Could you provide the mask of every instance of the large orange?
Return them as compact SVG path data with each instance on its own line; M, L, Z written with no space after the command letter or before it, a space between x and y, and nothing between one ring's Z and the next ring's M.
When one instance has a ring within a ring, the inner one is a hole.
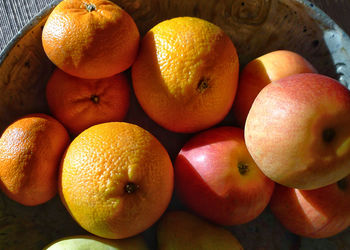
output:
M54 117L60 121L71 133L75 135L81 132L91 126L99 123L113 121L122 121L128 112L130 100L130 88L128 80L124 73L120 73L111 77L100 79L83 79L69 75L58 68L50 78L46 88L46 96L49 107Z
M57 187L58 169L61 157L69 142L69 137L67 132L63 126L55 119L45 114L30 114L14 122L5 130L0 139L0 186L2 191L10 198L24 205L33 206L43 203L51 199L57 192Z
M134 60L138 50L140 35L137 27L133 19L128 13L112 2L107 0L62 0L53 10L45 24L42 35L42 42L44 50L51 61L64 71L77 77L93 79L108 77L121 72L130 67Z
M192 17L178 17L159 23L147 33L141 43L140 51L132 67L132 77L133 85L137 99L144 110L154 121L169 130L177 132L195 132L209 127L221 121L231 108L236 92L239 69L239 61L234 44L221 28L207 21Z
M74 219L87 231L101 237L117 239L133 236L145 230L157 221L169 204L173 189L173 167L167 151L155 137L139 126L122 122L110 122L96 125L89 128L76 137L70 145L62 162L60 173L59 188L62 201Z

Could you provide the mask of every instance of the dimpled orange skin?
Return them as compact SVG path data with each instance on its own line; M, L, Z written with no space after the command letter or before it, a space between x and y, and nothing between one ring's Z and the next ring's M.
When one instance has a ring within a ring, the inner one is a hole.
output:
M130 103L130 88L128 80L124 73L120 73L111 77L100 79L83 79L72 76L59 69L56 69L49 80L46 89L46 97L50 110L55 118L59 120L69 131L71 134L76 135L91 126L100 123L112 121L122 121L126 115L128 111Z
M129 237L141 233L155 223L167 208L173 192L173 167L167 152L157 139L148 132L137 125L121 122L111 122L95 125L84 131L73 140L66 153L60 171L59 188L61 199L72 216L83 228L91 233L104 238L119 239Z
M0 140L0 186L2 191L10 198L21 204L28 206L35 206L46 202L55 196L57 192L57 187L58 169L61 157L69 142L69 137L67 131L60 123L50 116L43 114L31 114L20 119L11 124L3 133Z
M132 82L137 99L144 110L155 122L167 129L175 132L188 133L195 132L212 126L221 121L231 108L236 92L239 68L238 58L234 44L221 28L207 21L192 17L177 17L158 24L147 33L141 42L140 51L132 67Z
M125 11L111 1L103 0L91 0L87 1L77 0L64 0L57 5L49 16L44 27L42 35L42 42L44 50L50 60L57 66L67 73L82 78L95 79L108 77L114 75L123 71L130 67L134 60L138 51L140 36L137 26L131 16Z

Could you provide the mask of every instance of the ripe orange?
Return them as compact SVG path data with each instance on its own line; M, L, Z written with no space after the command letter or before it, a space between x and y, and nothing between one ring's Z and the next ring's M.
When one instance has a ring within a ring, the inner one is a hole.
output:
M60 169L59 190L62 201L74 219L87 231L101 237L115 239L126 238L137 234L145 230L158 220L169 204L173 189L173 168L168 153L158 140L148 132L137 125L121 122L109 122L93 126L84 131L74 139L68 148Z
M44 50L49 58L53 63L64 71L72 75L83 78L95 79L109 77L125 70L130 67L134 60L138 50L140 35L137 27L133 19L128 13L112 2L107 0L91 0L87 1L79 0L64 0L57 5L49 16L44 27L42 35L42 42Z
M130 89L128 80L124 73L120 73L112 77L100 79L83 79L72 76L57 68L50 78L46 88L46 96L49 107L54 117L60 121L71 133L75 135L81 132L91 126L100 123L112 121L119 121L123 120L127 113L129 108L130 98Z
M175 132L195 132L212 126L222 120L231 108L236 92L239 69L239 62L234 44L221 28L207 21L192 17L178 17L159 23L147 33L141 43L140 51L132 67L132 77L133 85L137 99L144 110L153 120L165 128Z
M8 197L24 205L31 206L37 205L45 202L51 199L57 192L57 175L59 164L61 157L69 142L69 137L67 132L63 126L53 118L44 114L33 114L24 117L11 124L4 132L0 139L0 188Z

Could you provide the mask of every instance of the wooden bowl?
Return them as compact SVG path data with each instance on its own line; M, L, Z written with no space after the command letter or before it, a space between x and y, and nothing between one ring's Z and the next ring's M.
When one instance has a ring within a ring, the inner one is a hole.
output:
M135 20L142 35L160 21L177 16L196 16L211 21L225 30L236 46L241 66L253 59L268 52L279 49L288 49L299 53L309 60L319 72L337 79L346 86L350 88L350 39L326 14L308 1L298 0L171 0L120 0L115 2L126 10ZM41 32L47 17L54 6L58 4L57 0L45 9L20 31L0 55L0 127L1 131L17 118L28 113L40 112L49 113L44 93L46 84L54 68L44 53L41 42ZM0 199L0 249L41 249L50 242L61 237L87 233L74 222L61 203L58 196L43 205L32 207L27 207L17 204L1 194ZM350 234L349 230L330 238L319 240L308 239L291 234L282 227L267 208L257 219L244 225L228 227L236 236L246 249L337 249L350 249ZM137 124L153 133L167 149L173 160L184 143L191 135L177 134L164 130L147 117L138 104L134 95L126 121ZM155 226L144 232L151 249L155 249L156 243ZM221 124L236 125L230 113ZM183 208L174 196L169 208Z

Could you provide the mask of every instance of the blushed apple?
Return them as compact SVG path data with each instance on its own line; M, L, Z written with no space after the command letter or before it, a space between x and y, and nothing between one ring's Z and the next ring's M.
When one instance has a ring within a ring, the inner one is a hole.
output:
M323 75L311 73L306 73L289 76L274 82L263 88L254 101L247 118L245 126L245 138L247 147L255 162L266 176L278 183L286 186L301 189L316 189L334 183L350 174L350 91L334 79Z
M349 176L335 183L315 190L301 190L287 187L280 185L276 185L270 204L271 211L286 229L301 236L313 238L324 238L334 236L347 228L350 224L350 176Z
M200 133L191 138L184 146L179 153L175 162L175 192L183 203L198 215L202 216L215 223L223 225L234 225L246 223L254 219L261 214L269 202L274 188L274 182L267 178L259 169L251 157L246 147L243 136L243 129L232 127L216 127Z
M261 90L265 86L273 81L295 74L304 73L316 73L316 70L309 61L299 54L295 52L287 50L278 50L263 55L251 61L245 66L240 74L238 87L233 107L233 111L237 122L240 127L244 127L247 115L255 98Z

